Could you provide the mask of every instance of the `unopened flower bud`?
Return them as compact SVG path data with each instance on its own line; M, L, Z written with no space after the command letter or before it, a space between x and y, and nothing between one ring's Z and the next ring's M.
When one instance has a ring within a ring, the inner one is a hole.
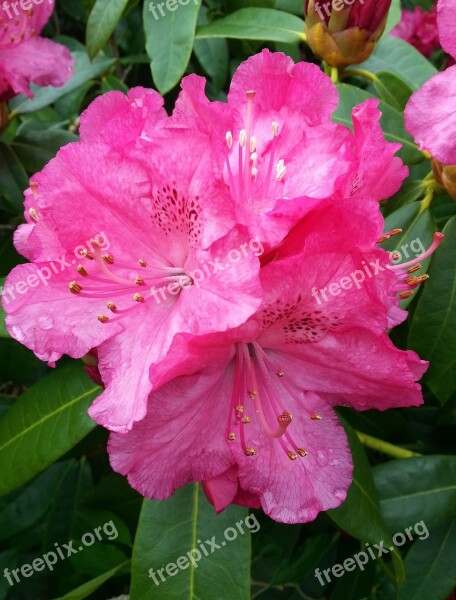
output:
M315 55L335 67L342 68L365 61L371 54L385 29L389 10L392 0L305 0L306 31L308 43Z
M446 165L441 163L434 159L432 161L432 165L435 179L438 184L445 189L452 198L456 200L456 165Z

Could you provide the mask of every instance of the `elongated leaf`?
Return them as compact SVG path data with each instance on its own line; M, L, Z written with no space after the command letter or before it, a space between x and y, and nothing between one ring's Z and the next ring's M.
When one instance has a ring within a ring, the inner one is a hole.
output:
M395 75L390 73L380 72L377 75L378 80L373 84L381 100L387 104L400 111L404 111L406 105L412 93L411 88Z
M90 58L93 59L109 39L121 17L124 10L128 3L128 0L96 0L95 4L91 12L87 23L86 36L87 50Z
M280 42L291 43L302 41L304 37L304 21L295 15L269 8L243 8L222 19L215 21L211 24L197 29L197 39L216 37Z
M129 564L130 560L120 564L116 567L105 573L80 586L72 591L57 599L58 600L82 600L89 596L103 585L107 581L117 574L122 568Z
M194 44L196 24L201 0L192 0L186 5L180 5L177 0L170 0L165 6L163 2L160 8L149 2L144 2L143 17L146 39L146 49L151 62L151 66L154 83L163 95L175 87L185 72L189 62ZM173 6L172 11L167 6Z
M454 588L456 584L455 560L456 552L456 522L432 532L428 539L423 534L423 539L415 542L413 546L407 555L405 562L407 573L407 579L399 589L398 600L445 600Z
M456 337L454 333L456 328L456 217L453 217L444 228L445 240L433 257L429 271L430 279L424 288L414 315L409 338L410 347L419 352L423 359L430 360L430 366L426 376L426 381L433 392L442 403L447 402L456 390Z
M53 103L58 99L67 94L77 89L90 80L98 77L115 64L115 59L97 57L91 64L88 55L84 52L75 51L72 55L75 61L73 77L62 87L55 87L49 86L41 88L33 87L35 97L31 100L22 95L17 97L11 104L16 114L24 114L37 111Z
M384 216L387 216L398 210L398 209L423 197L425 193L425 189L422 180L408 180L402 187L400 191L396 193L393 197L389 199L384 203L382 212Z
M399 111L384 103L380 103L380 109L383 115L381 121L382 129L385 137L388 141L402 144L402 149L397 153L406 164L413 164L422 161L422 154L418 149L412 138L405 130L403 116ZM333 120L352 128L352 120L351 113L353 108L371 97L367 92L351 85L343 84L338 84L340 99L339 106L336 112L333 116Z
M1 302L0 303L0 338L8 338L10 337L6 329L6 326L5 321L6 315L3 309ZM4 281L5 283L5 278L0 278L0 296L3 289Z
M389 11L387 23L385 29L384 36L395 27L399 22L401 18L401 4L400 0L393 0Z
M16 214L21 212L23 208L23 191L28 187L28 178L24 168L11 148L4 143L0 141L0 179L1 183L0 196L5 200L0 202L0 208Z
M0 463L2 467L2 476L0 482L0 496L5 494L23 484L69 450L97 425L85 414L90 404L101 390L87 377L80 363L72 363L43 378L25 392L0 421Z
M429 529L438 527L456 518L456 456L425 456L403 460L395 460L378 466L373 469L373 474L383 516L391 533L400 531L420 521L424 520Z
M427 80L437 73L436 69L425 57L412 46L400 39L389 35L387 35L380 41L371 57L365 62L355 66L354 68L370 71L374 73L383 72L392 73L409 86L412 90L416 90L422 86Z
M399 553L392 546L392 541L382 516L369 462L365 452L355 432L345 420L341 419L348 437L352 453L354 464L353 480L344 503L338 508L327 511L327 515L340 527L351 535L360 540L374 543L385 542L385 546L392 548L392 553L396 571L397 581L401 581L405 576L402 559Z
M217 517L213 508L207 501L198 483L180 489L167 501L144 501L134 547L132 567L132 582L129 600L199 600L216 596L218 600L247 600L250 596L250 529L246 526L247 510L240 507L230 507ZM206 541L217 543L217 548ZM244 535L238 528L243 527Z

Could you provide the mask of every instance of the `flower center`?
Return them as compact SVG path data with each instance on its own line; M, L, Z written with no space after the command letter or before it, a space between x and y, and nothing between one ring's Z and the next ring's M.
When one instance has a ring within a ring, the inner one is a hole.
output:
M83 285L78 281L73 281L68 284L70 292L80 297L107 300L106 307L115 317L109 317L103 314L98 315L98 320L102 323L112 323L121 319L153 296L158 304L173 296L177 296L182 288L193 285L193 281L185 272L183 268L170 265L165 259L155 256L153 260L154 264L150 265L142 258L138 260L138 266L116 260L111 254L103 252L101 242L97 239L91 240L93 252L83 249L79 255L86 261L78 265L77 272L90 285ZM145 292L148 287L150 291L147 300Z
M256 450L248 444L248 426L251 422L252 418L246 414L250 412L258 421L265 435L271 439L276 440L289 459L293 461L300 457L308 456L308 452L297 445L289 431L293 418L291 414L281 406L284 398L288 396L293 396L293 392L289 389L284 371L275 369L266 353L260 345L255 343L238 343L234 369L234 385L226 431L227 439L233 443L238 437L243 451L246 456L256 456ZM309 416L314 420L321 420L321 416L313 414Z
M33 7L25 11L12 6L8 7L8 13L0 17L0 49L10 48L22 42L26 36L33 37L36 31L32 28L29 29L29 23L33 13Z

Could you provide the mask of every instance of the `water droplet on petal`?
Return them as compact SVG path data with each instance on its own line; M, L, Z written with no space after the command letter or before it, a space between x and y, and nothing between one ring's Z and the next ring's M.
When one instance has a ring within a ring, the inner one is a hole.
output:
M38 326L43 330L47 330L51 329L54 323L53 319L51 317L45 316L40 316L38 320Z
M318 451L317 454L317 458L318 462L321 466L325 466L328 462L328 458L326 454L322 451Z
M330 461L330 466L337 466L339 463L340 462L336 459L334 459Z

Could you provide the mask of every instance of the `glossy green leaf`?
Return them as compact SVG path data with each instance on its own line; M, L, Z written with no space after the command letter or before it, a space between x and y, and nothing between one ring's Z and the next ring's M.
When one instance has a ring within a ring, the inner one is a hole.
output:
M262 8L244 8L197 30L197 39L217 37L251 40L270 41L292 43L302 41L304 36L304 21L297 16L274 9Z
M383 541L387 547L393 544L382 516L370 465L364 449L356 433L346 421L341 419L347 434L353 458L354 466L353 479L345 501L338 508L327 511L327 515L341 528L354 537L365 542L376 543ZM399 553L394 550L393 555L397 581L401 581L404 577L403 563Z
M174 8L170 10L162 3L163 16L157 6L152 12L151 8L152 4L148 2L144 2L143 15L144 26L146 37L146 49L151 62L152 75L156 86L161 93L165 94L176 86L186 71L191 55L194 43L197 18L202 0L191 0L189 4L181 6L177 0L171 0L168 4Z
M75 61L74 70L74 74L71 78L64 86L58 87L49 86L41 88L33 87L34 99L27 99L23 96L18 96L15 100L10 103L16 114L24 114L37 111L53 103L58 99L75 90L90 80L98 77L110 69L116 63L115 59L98 57L91 63L88 56L85 52L71 52Z
M451 593L456 585L455 557L456 553L456 520L449 525L432 532L430 536L414 543L407 555L405 562L408 577L399 589L398 600L445 600Z
M390 31L398 24L401 19L401 4L400 0L392 0L391 6L389 10L388 18L386 26L384 36Z
M229 53L228 44L225 39L213 38L215 39L207 39L195 40L194 47L194 52L199 62L216 86L220 88L224 86L228 75L229 63ZM207 25L207 11L203 6L198 17L198 25Z
M43 378L23 394L0 421L0 462L2 466L2 476L0 482L0 496L5 494L23 484L69 450L96 426L86 413L90 404L100 392L100 388L93 383L83 371L82 364L74 362Z
M0 338L8 338L10 337L6 329L5 318L6 320L6 314L3 309L1 302L0 303ZM5 282L5 278L0 278L0 295L3 290L4 282Z
M412 93L412 89L403 82L400 78L393 74L385 72L380 72L376 74L377 79L374 83L374 87L380 99L385 103L400 111L404 111L406 105Z
M90 58L93 59L104 46L114 31L116 26L120 19L124 10L128 4L128 0L96 0L95 4L90 14L87 24L86 35L87 51Z
M391 533L401 531L423 519L430 530L456 519L456 456L425 456L402 460L393 460L373 468L373 474L383 516Z
M199 600L214 597L214 589L218 600L248 600L250 596L250 529L246 526L247 510L233 505L217 516L205 497L199 485L193 484L177 490L171 500L163 501L144 501L137 532L133 554L130 600ZM213 547L205 540L214 541L220 548ZM237 523L243 528L244 534L239 531ZM194 558L190 563L187 557Z
M67 144L78 140L78 136L62 129L51 127L47 124L36 120L31 120L22 124L19 128L16 137L11 144L16 154L28 172L32 174L41 170L57 153L60 148Z
M423 253L431 244L434 236L435 228L431 213L428 208L421 213L421 204L417 203L405 206L388 216L385 221L384 227L384 231L389 231L398 228L403 230L402 233L391 238L382 244L382 248L388 251L400 254L400 259L396 264L404 263L417 257ZM431 259L426 259L420 262L422 269L413 275L420 275L426 273ZM412 301L415 295L401 302L404 308Z
M18 158L12 148L4 143L0 141L0 179L1 183L0 194L0 209L17 214L23 211L23 192L28 186L28 176Z
M408 180L402 187L400 191L383 203L382 212L384 216L388 216L402 207L423 198L425 191L422 180Z
M113 577L131 561L127 561L120 564L116 567L105 573L80 586L72 591L55 600L82 600L88 597L105 583Z
M412 164L422 160L422 154L418 149L411 136L405 130L403 116L399 111L384 103L380 103L380 109L382 113L381 125L385 137L389 142L400 143L403 147L399 150L398 154L406 164ZM338 109L333 116L333 120L352 128L352 109L359 104L372 97L365 91L348 84L338 84L340 99Z
M425 285L416 309L411 327L409 339L410 347L417 351L421 357L430 361L430 366L426 376L426 381L437 398L443 403L449 400L456 390L456 309L456 217L453 217L447 224L443 231L445 239L433 257L429 271L430 279Z
M380 41L371 57L366 61L354 67L356 69L361 69L375 73L382 72L387 72L395 75L413 90L417 90L429 79L438 72L435 67L419 52L412 46L400 39L389 35L387 35Z

